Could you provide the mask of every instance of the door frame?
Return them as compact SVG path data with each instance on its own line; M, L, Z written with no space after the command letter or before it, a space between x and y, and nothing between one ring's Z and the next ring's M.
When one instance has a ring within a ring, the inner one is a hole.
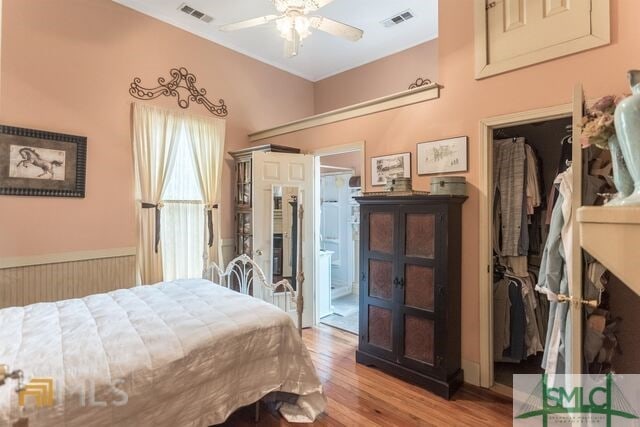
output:
M366 154L365 150L366 144L364 140L350 143L318 148L314 150L311 150L307 153L314 156L314 187L315 185L314 194L313 224L315 236L320 236L320 211L321 207L320 192L321 188L320 183L320 158L325 156L359 151L361 160L361 187L364 192L367 171L366 164ZM320 240L314 238L313 260L315 273L314 284L319 283L319 278L320 272L318 264L320 249ZM319 311L315 309L319 303L319 295L317 291L317 286L314 286L314 296L313 300L314 312L314 325L320 324Z
M568 103L544 108L497 116L482 119L479 124L480 140L480 164L479 187L480 200L479 247L479 303L480 325L480 385L486 388L494 387L493 329L493 290L492 286L493 278L492 240L493 216L493 129L569 117L574 115L575 103ZM574 117L574 135L578 135L579 131L575 127L578 122ZM577 145L579 151L580 144L574 144L574 153ZM574 234L578 235L578 229L574 227Z

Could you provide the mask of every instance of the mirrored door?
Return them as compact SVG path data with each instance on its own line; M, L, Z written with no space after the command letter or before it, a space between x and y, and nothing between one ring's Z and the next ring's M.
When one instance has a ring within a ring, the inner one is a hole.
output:
M302 285L302 294L305 302L303 314L303 327L313 326L313 304L315 268L313 260L313 217L312 212L314 187L313 182L313 175L314 160L312 156L299 154L264 152L254 152L253 157L254 178L253 189L253 226L254 258L270 280L281 276L295 278L298 270L303 270L305 279ZM295 209L288 204L293 196L297 196L298 210L308 208L302 219L297 222L293 221ZM297 236L301 236L302 249L296 265L291 262L296 246ZM294 309L290 313L297 322ZM298 232L293 232L296 226Z

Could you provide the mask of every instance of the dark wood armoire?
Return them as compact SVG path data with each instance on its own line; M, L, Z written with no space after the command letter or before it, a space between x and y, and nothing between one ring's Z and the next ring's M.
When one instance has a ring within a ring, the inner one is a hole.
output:
M450 398L464 380L461 365L461 211L465 196L425 195L402 196L386 195L364 196L357 199L361 206L361 227L360 254L361 265L360 288L360 335L356 359L358 363L374 366L392 375L425 388L445 398Z

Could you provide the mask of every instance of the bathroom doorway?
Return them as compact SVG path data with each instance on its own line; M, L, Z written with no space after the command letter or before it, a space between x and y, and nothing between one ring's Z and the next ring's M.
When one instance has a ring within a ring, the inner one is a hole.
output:
M318 195L319 217L319 231L316 237L316 263L318 275L316 290L316 318L319 323L357 334L359 319L359 219L359 205L354 198L361 195L361 188L363 164L363 157L361 149L353 149L318 155L318 175L316 183L319 187Z

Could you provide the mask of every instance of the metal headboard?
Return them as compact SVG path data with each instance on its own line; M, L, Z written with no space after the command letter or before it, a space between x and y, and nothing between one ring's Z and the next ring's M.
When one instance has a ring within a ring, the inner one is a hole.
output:
M245 254L243 254L230 261L224 271L217 264L212 263L205 269L203 277L229 289L233 290L246 295L250 295L267 301L270 296L272 304L282 309L288 313L291 308L295 307L298 320L298 328L300 335L302 330L302 324L301 319L303 306L301 295L293 289L289 281L285 279L274 283L268 282L263 271L255 261ZM256 289L255 282L259 283L260 287Z

